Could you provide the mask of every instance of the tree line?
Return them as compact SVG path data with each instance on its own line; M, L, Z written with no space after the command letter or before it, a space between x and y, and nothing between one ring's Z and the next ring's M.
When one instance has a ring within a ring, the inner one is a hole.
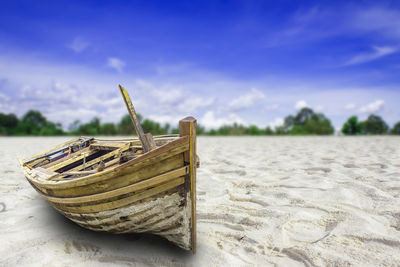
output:
M124 115L119 123L101 123L100 119L96 117L86 123L82 123L78 120L73 122L65 132L60 123L55 123L50 121L38 111L34 110L30 110L19 119L14 113L6 114L0 113L0 135L7 136L30 135L46 136L67 135L85 135L89 136L100 135L137 135L130 119L129 115ZM283 125L272 128L268 126L264 128L260 128L255 125L246 126L235 123L231 125L225 125L215 129L207 130L199 124L196 133L200 135L278 135L330 135L334 134L334 128L328 118L323 113L316 113L310 108L302 108L297 114L285 117ZM393 134L400 135L400 120L390 129L386 122L380 116L372 114L365 121L359 121L357 116L351 116L343 125L341 132L346 135L374 135ZM168 124L163 125L150 119L145 119L138 114L144 132L149 132L154 135L173 134L179 133L179 128L173 128Z

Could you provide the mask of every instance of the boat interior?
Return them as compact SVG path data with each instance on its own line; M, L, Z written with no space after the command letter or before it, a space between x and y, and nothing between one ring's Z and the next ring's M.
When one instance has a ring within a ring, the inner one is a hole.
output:
M35 178L40 180L55 181L64 181L97 173L117 167L124 163L141 156L144 152L141 142L138 138L122 139L101 139L90 137L86 137L82 136L44 152L35 155L23 161L22 165L27 167L35 174ZM154 137L155 148L159 147L179 138L179 135L163 135Z

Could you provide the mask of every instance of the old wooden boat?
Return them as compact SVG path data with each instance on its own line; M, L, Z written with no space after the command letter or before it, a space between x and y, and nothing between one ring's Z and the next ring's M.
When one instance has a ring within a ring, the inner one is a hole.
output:
M196 153L196 120L190 116L179 121L180 134L176 135L152 136L143 132L127 92L120 86L121 91L138 134L138 138L108 140L88 137L79 137L25 159L21 163L25 176L34 189L56 209L68 218L81 226L91 230L122 234L123 233L150 233L162 236L179 246L194 253L196 249L196 169L199 163Z

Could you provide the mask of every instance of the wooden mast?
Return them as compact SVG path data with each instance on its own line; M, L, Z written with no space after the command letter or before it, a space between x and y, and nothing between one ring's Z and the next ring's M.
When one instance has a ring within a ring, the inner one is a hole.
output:
M155 144L153 139L151 133L145 134L142 128L138 119L134 108L128 93L125 88L124 88L120 85L119 84L119 88L129 113L131 119L138 136L140 141L141 141L144 152L148 152L155 148Z
M193 254L197 253L196 252L196 191L196 167L197 163L196 144L196 138L197 122L195 118L191 117L187 117L179 121L180 136L189 136L189 150L184 153L184 159L185 163L189 165L189 179L186 180L186 188L190 191L191 205L191 242Z

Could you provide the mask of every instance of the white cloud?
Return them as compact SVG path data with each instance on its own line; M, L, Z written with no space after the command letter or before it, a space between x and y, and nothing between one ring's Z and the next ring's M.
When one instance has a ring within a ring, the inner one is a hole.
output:
M137 85L147 90L158 104L159 111L165 113L169 113L168 118L172 114L179 114L196 112L200 109L208 107L214 104L216 97L213 96L209 97L202 97L195 95L187 90L183 90L185 89L181 86L179 87L168 85L159 88L155 86L150 82L143 80L136 80ZM164 120L166 117L162 116L158 116Z
M275 118L273 121L268 124L269 127L273 129L284 124L284 119L282 118Z
M199 109L208 107L214 104L216 98L214 97L205 98L196 96L192 96L194 97L187 98L182 102L178 105L178 110L183 111L181 112L186 112L190 113L195 112Z
M295 107L296 111L298 111L302 109L307 107L308 108L312 108L311 105L310 105L304 100L300 100L298 101L297 101L294 107ZM322 112L324 110L324 106L322 105L318 105L313 108L316 112Z
M355 109L356 105L353 103L348 103L348 105L347 103L345 107L343 107L347 110L350 110Z
M237 98L232 100L228 105L230 110L233 111L238 111L243 110L250 107L251 106L258 100L265 98L265 95L260 91L254 88L250 90L250 92Z
M10 100L10 99L7 95L0 93L0 102L6 101L4 102L6 102Z
M279 106L278 104L274 104L274 105L265 106L265 110L274 111L272 110L276 110L280 107Z
M309 107L309 105L305 102L307 101L301 100L300 100L296 102L295 107L296 110L301 110L302 108Z
M180 101L183 97L184 96L182 90L178 89L168 89L162 90L164 89L153 89L151 92L153 96L155 96L158 101L162 104L176 104L180 102Z
M343 64L344 66L353 65L369 62L380 58L397 52L399 48L387 46L377 47L376 45L374 48L373 46L373 51L369 53L360 54L355 56Z
M209 111L204 114L204 116L199 119L199 123L208 129L215 129L220 127L224 125L231 125L235 122L239 124L246 125L245 121L235 114L232 113L225 117L222 117L218 118L215 116L213 111Z
M384 100L377 100L373 102L361 107L359 110L360 113L370 113L377 112L382 110L384 106Z
M155 121L161 123L159 124L164 125L167 123L171 125L173 127L177 126L178 122L186 116L180 115L163 115L151 114L153 115L149 115L148 118Z
M400 19L399 21L400 14L399 10L390 8L374 7L369 8L362 8L355 11L357 12L352 12L352 27L358 30L363 31L377 33L386 37L396 39L400 38Z
M79 53L83 51L88 47L90 46L90 43L84 39L80 37L75 37L71 44L68 45L69 49L70 48L77 53Z
M369 103L376 99L385 99L384 108L380 113L390 125L399 120L399 107L396 100L400 98L400 92L397 87L384 84L377 86L344 87L337 79L320 81L319 78L290 79L286 77L266 78L262 80L247 80L233 79L214 73L209 74L188 72L184 75L163 77L157 76L140 76L125 72L120 75L120 80L116 81L113 73L100 69L88 68L82 65L72 65L48 62L42 59L37 59L24 55L5 55L0 53L0 93L9 97L9 101L0 103L0 112L6 113L13 112L20 117L29 109L38 109L47 117L56 122L61 120L64 126L79 118L83 123L97 116L104 122L118 122L126 111L117 86L119 82L125 86L131 95L137 112L148 118L163 118L159 121L169 122L175 127L179 119L192 114L202 124L202 118L210 119L210 113L206 116L207 112L212 111L211 124L216 125L242 120L263 127L278 117L284 117L292 113L291 109L297 100L306 99L310 103L317 103L324 106L324 112L336 127L340 127L350 114L342 107L351 100L357 99L355 110L359 111L360 103ZM268 96L268 103L279 103L279 110L265 110L266 101L254 102L254 108L245 110L235 119L226 106L232 99L232 94L239 92L244 88L258 87L263 92L272 91ZM169 90L178 90L185 97L194 99L194 104L190 106L190 101L180 100L175 104L170 101L158 99L152 92L153 89L163 91L167 94ZM81 107L85 108L81 114L77 112ZM58 116L58 110L66 111ZM219 114L218 109L226 113Z
M379 7L375 5L368 7L368 5L338 5L329 7L317 5L306 8L300 7L284 25L279 31L271 32L266 39L267 45L271 46L292 45L297 45L301 42L311 42L339 36L352 36L354 37L365 36L369 39L376 38L379 40L384 40L398 41L400 38L400 12L398 9L389 7Z
M107 61L107 66L108 66L116 70L121 73L126 64L125 63L125 62L117 58L113 57L109 57Z

